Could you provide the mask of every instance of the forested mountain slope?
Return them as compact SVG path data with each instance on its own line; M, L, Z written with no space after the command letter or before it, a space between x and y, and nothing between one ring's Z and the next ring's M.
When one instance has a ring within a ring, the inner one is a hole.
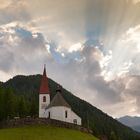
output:
M71 106L73 111L75 111L82 119L83 126L88 127L93 130L94 135L96 136L100 136L104 135L109 137L108 138L112 139L112 137L116 138L118 140L140 140L140 134L132 130L131 128L127 127L120 123L116 120L109 116L87 102L75 96L64 88L62 88L62 95ZM18 115L22 117L29 115L33 116L38 115L38 93L40 84L41 76L42 75L34 75L30 76L17 76L2 84L0 91L3 95L4 97L5 93L7 98L9 97L10 103L8 102L10 106L12 102L15 107L8 110L12 113L7 112L3 117L0 116L1 120L6 118L8 116L13 117L14 115ZM49 84L51 95L51 99L56 94L55 90L56 90L58 84L52 80L50 78L49 80ZM15 99L11 101L11 97ZM0 115L4 115L1 112ZM1 99L3 97L0 97L0 101ZM1 101L0 104L2 104Z

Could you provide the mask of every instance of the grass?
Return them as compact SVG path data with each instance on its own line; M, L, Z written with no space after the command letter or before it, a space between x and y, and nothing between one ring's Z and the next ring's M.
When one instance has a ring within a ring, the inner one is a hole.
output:
M81 131L74 130L63 128L54 127L50 126L40 125L35 125L33 126L26 126L18 128L12 128L4 129L0 129L0 140L99 140L92 136L92 135L80 132Z

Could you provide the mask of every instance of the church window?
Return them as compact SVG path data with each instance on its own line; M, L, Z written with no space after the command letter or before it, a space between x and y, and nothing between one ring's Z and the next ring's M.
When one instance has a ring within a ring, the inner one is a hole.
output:
M50 112L48 112L48 118L50 118Z
M77 124L77 119L74 119L73 122L75 124Z
M65 112L65 118L69 117L68 116L68 112L66 110Z
M46 96L43 96L43 102L46 102Z

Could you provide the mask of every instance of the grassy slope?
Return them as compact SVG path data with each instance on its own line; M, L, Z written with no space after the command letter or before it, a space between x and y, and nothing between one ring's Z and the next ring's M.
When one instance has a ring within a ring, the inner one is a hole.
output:
M79 132L81 131L74 130L63 128L51 127L53 126L36 125L38 126L27 126L19 128L15 128L1 129L0 132L0 140L98 140L93 136L85 133Z

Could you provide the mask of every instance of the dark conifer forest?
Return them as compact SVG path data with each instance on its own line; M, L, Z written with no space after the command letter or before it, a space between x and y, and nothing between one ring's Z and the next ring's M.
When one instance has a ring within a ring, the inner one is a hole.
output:
M22 118L28 116L34 117L38 117L38 96L39 88L41 77L41 75L34 75L30 76L17 76L12 79L11 79L4 83L0 82L0 121L3 121L9 119L13 119L14 117L18 117ZM134 131L130 128L125 126L95 107L90 104L87 102L75 96L64 88L62 88L62 94L65 99L71 106L73 111L77 113L82 119L82 122L83 126L92 129L94 135L99 137L100 136L106 136L111 140L140 140L140 133L138 133ZM52 80L50 78L49 80L49 84L51 96L52 99L55 94L56 94L55 90L56 90L58 84Z

